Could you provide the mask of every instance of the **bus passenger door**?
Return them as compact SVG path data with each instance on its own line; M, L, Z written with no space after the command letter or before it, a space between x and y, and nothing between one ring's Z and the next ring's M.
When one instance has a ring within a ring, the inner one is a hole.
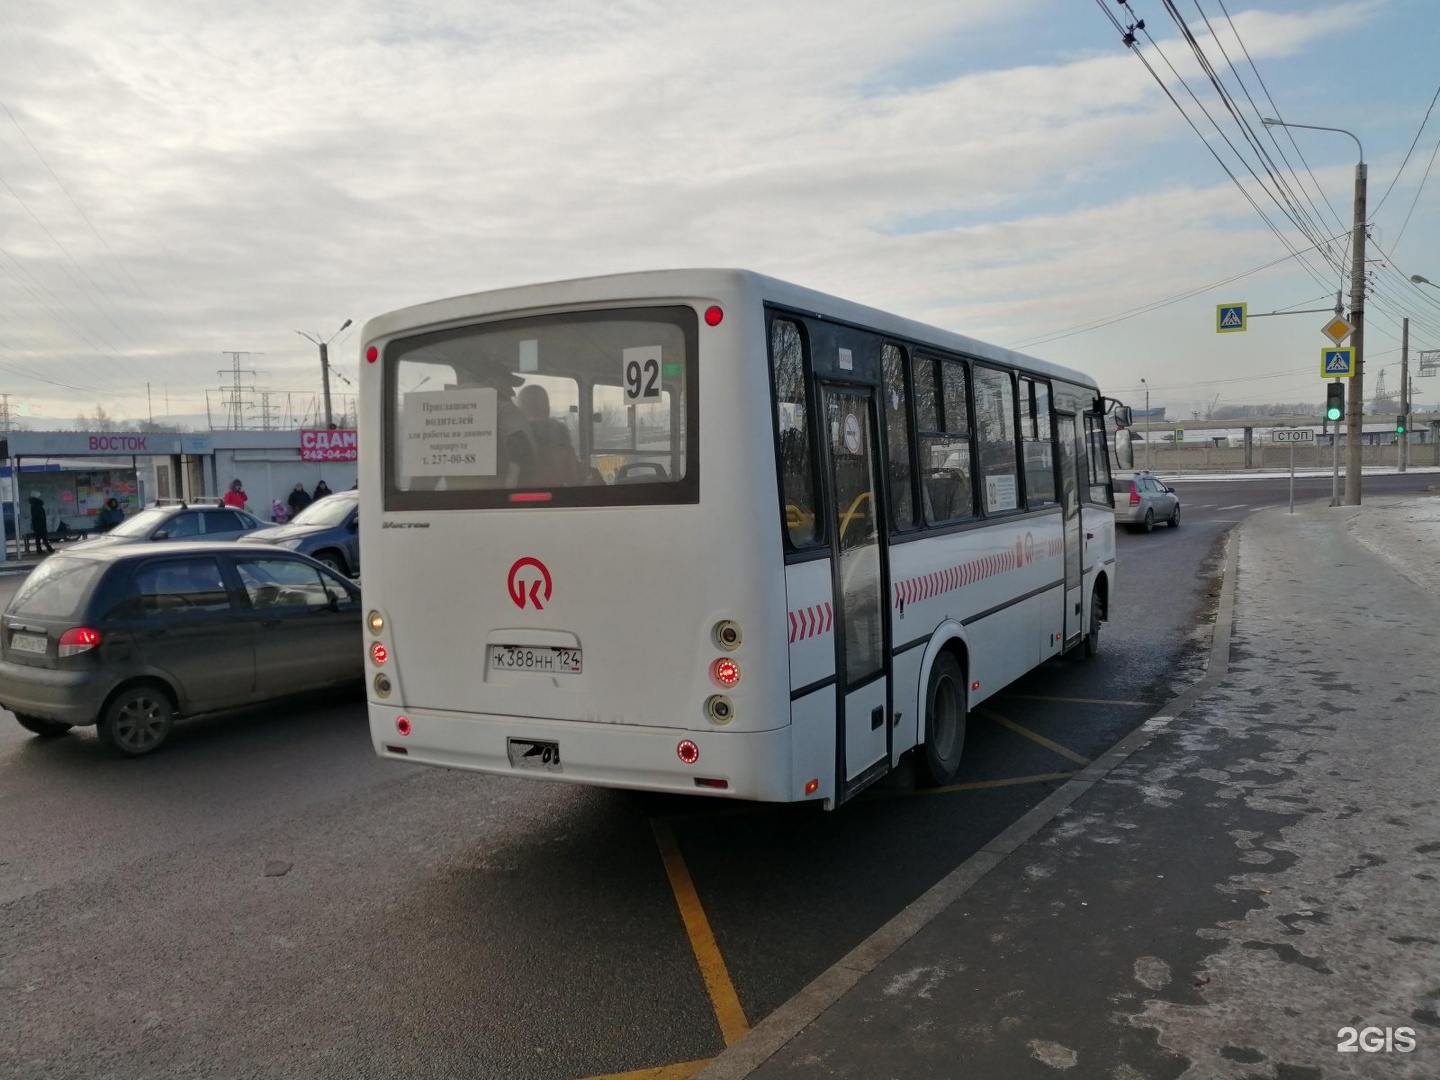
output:
M873 390L861 387L822 384L823 445L826 449L826 499L834 542L833 573L834 577L837 704L837 804L889 770L891 735L886 621L888 582L881 509L878 503L879 449Z
M1056 414L1061 476L1061 498L1063 510L1065 605L1064 642L1067 649L1077 642L1083 632L1082 568L1081 564L1083 527L1077 453L1078 425L1074 414Z

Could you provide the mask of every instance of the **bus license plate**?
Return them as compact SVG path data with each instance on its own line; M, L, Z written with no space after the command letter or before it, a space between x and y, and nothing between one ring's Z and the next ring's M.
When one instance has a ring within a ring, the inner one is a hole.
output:
M530 671L551 674L580 674L582 670L582 651L578 649L551 647L531 647L500 645L491 645L490 668L502 671Z
M11 648L20 651L42 655L47 654L48 641L46 637L21 633L13 633L11 639Z
M513 768L558 772L562 771L558 742L511 738L507 740L508 757Z

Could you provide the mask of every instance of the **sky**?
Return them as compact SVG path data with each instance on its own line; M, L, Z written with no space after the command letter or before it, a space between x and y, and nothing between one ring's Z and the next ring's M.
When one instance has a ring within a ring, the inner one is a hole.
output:
M321 385L317 340L329 340L337 414L356 382L360 327L368 317L427 300L527 283L630 270L717 265L749 268L1084 370L1114 396L1187 418L1219 405L1323 401L1321 313L1256 318L1245 333L1216 334L1215 305L1243 301L1251 314L1331 307L1347 279L1357 145L1342 133L1262 127L1259 116L1347 130L1361 141L1368 170L1367 398L1379 373L1398 391L1402 317L1409 316L1412 376L1418 349L1440 349L1440 290L1407 280L1440 272L1440 104L1426 117L1440 87L1440 5L1431 0L1173 0L1177 11L1285 181L1301 231L1241 162L1274 186L1162 0L788 0L732 0L722 5L670 0L256 0L240 5L191 0L0 0L0 388L14 420L34 429L73 427L78 414L228 427L238 364L245 426L313 424ZM1440 378L1415 378L1416 406L1440 406ZM1122 45L1121 31L1139 19L1138 50Z

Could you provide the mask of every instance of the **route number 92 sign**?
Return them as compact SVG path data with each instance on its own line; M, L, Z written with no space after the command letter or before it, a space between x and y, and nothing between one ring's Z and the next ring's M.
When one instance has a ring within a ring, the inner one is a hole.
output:
M622 380L624 388L625 404L630 405L659 401L662 395L661 384L661 346L628 347L622 351Z

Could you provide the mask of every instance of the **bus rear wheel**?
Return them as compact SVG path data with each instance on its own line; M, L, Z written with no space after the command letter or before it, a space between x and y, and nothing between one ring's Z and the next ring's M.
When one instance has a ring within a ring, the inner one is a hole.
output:
M951 783L957 774L963 749L968 712L964 669L952 653L945 651L937 655L932 666L926 695L925 738L920 763L923 780L934 787Z

